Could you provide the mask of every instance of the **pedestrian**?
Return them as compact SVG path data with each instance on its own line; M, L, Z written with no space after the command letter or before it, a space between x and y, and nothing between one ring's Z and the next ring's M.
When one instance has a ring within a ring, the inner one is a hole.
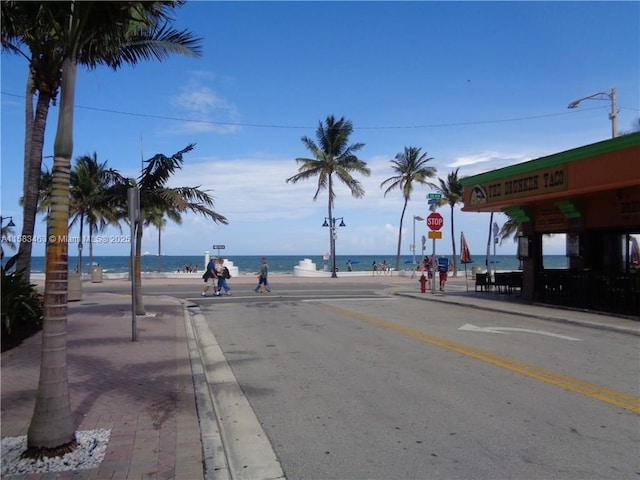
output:
M432 283L434 274L432 262L432 257L426 256L425 256L423 261L424 263L424 270L427 271L428 287L430 291L432 287Z
M222 290L224 290L225 294L229 296L231 295L229 286L227 282L227 279L231 278L230 272L226 266L224 266L224 260L221 256L218 260L218 263L216 267L217 281L217 294L219 297L222 293Z
M378 271L378 267L375 260L374 260L372 264L372 270L374 276L377 271Z
M352 270L352 264L350 258L347 262L347 269L350 273Z
M261 266L260 271L256 273L259 277L258 280L258 284L254 290L256 292L260 291L262 293L271 292L270 287L268 283L268 264L266 258L263 257L261 260Z
M438 264L439 282L440 286L439 290L444 291L447 280L447 278L449 267L449 262L448 258L444 257L440 257L438 260Z
M210 286L214 287L213 291L216 292L216 280L217 278L215 261L212 259L210 259L207 265L205 273L203 275L203 279L205 283L205 286L201 294L202 297L206 297Z

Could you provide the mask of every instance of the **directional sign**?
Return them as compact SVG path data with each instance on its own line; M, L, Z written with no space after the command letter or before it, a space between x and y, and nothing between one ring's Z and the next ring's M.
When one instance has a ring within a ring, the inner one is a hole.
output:
M217 250L221 250L225 249L225 245L213 245L212 248Z
M444 219L439 213L435 212L430 214L429 214L426 220L427 225L430 230L440 230L444 224Z
M438 231L429 231L428 234L428 238L431 239L441 239L442 237L442 232Z
M442 194L440 193L429 193L427 196L428 199L440 199L442 198Z

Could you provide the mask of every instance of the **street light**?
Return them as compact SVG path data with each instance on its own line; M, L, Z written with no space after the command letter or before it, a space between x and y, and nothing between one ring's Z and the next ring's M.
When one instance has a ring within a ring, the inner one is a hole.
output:
M609 114L609 118L612 123L612 138L615 138L617 135L617 114L618 112L616 102L616 87L612 87L611 92L600 92L575 100L571 102L568 106L569 109L577 108L581 101L589 99L597 99L601 100L605 97L609 98L611 102L611 110Z
M331 232L330 243L331 261L332 265L331 270L332 271L331 278L337 278L336 270L335 255L335 250L336 230L337 226L340 227L346 227L343 217L325 217L322 227L330 227L330 234ZM336 226L336 222L340 219L340 224Z
M415 267L416 261L415 256L416 249L416 245L415 226L415 222L418 221L424 221L424 218L420 217L421 216L414 215L413 218L414 222L413 223L413 243L412 247L413 255L413 264Z
M0 216L0 228L10 227L14 227L16 226L12 219L12 216L6 217L4 217ZM1 226L5 219L9 219L9 223L5 226Z

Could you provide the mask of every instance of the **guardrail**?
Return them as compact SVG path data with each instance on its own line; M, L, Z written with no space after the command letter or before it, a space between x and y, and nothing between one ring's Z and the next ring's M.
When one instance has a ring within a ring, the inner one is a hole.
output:
M536 301L548 304L606 312L640 317L640 274L634 273L607 273L591 271L563 270L543 270L536 275Z

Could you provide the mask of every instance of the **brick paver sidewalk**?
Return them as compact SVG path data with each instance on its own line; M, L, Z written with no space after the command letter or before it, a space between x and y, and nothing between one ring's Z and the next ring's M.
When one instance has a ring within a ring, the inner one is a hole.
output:
M179 302L168 297L145 297L147 316L137 316L137 341L132 343L131 296L102 293L84 293L82 301L69 304L68 339L68 369L72 411L76 419L76 430L111 429L111 436L104 459L99 468L79 471L28 475L13 478L38 479L146 479L203 479L203 458L191 370L185 335L183 307ZM25 436L33 412L39 372L41 334L37 334L17 348L2 354L1 428L3 437Z

